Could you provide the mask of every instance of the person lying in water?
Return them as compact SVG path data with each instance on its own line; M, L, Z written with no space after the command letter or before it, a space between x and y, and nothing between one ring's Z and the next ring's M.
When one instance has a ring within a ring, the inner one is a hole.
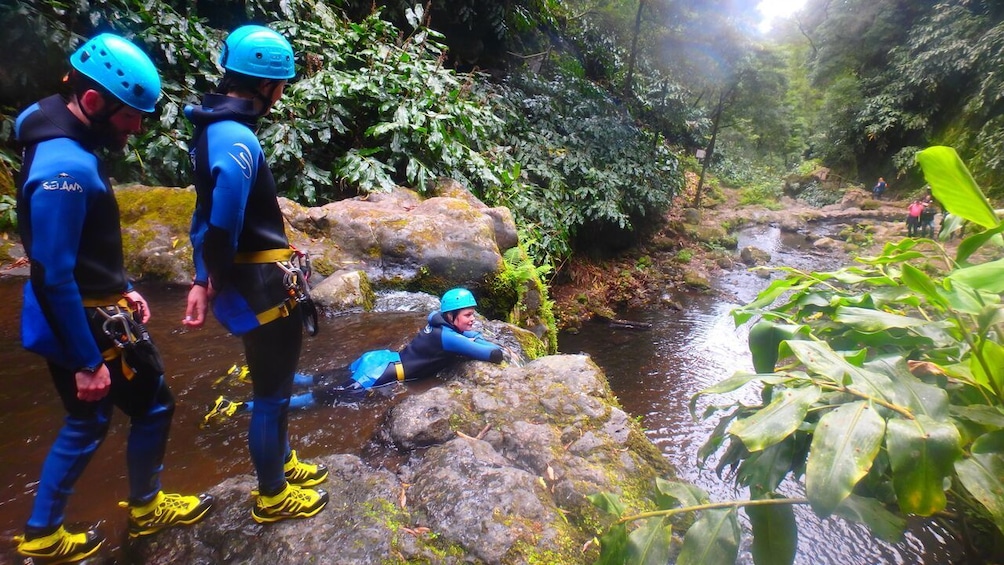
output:
M429 314L426 326L399 352L388 350L375 350L364 353L343 370L347 378L333 383L314 386L309 392L292 396L289 407L293 409L308 407L319 403L330 405L347 398L357 398L362 393L399 382L418 380L432 376L459 360L471 359L500 364L504 358L502 347L483 338L480 333L472 330L475 322L477 304L472 293L463 287L448 290L442 297L440 310ZM238 412L250 412L253 406L252 401L236 402L220 396L204 419L207 424L214 419L233 415ZM310 375L296 374L293 384L310 386L316 383ZM234 367L230 372L240 372L245 370Z

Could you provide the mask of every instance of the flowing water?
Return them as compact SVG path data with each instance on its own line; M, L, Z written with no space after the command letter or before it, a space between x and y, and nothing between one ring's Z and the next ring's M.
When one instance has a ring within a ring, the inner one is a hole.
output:
M679 311L657 308L622 313L624 318L652 323L652 331L616 330L598 324L585 326L577 335L561 335L558 345L563 353L587 352L606 372L626 411L640 418L651 439L679 471L679 476L707 490L715 501L745 497L712 471L697 468L696 454L713 424L692 420L687 407L691 394L741 369L751 369L743 328L735 328L727 312L753 297L767 281L738 268L715 281L719 293L682 296L686 309ZM167 490L193 491L206 489L235 474L252 472L245 442L246 420L239 419L201 428L202 416L220 394L239 399L250 393L248 385L220 377L243 358L239 339L228 336L214 321L196 332L181 328L186 288L140 284L139 289L150 302L154 316L149 327L162 352L178 404L162 478ZM20 278L0 276L0 537L8 538L19 531L28 515L41 464L64 414L42 360L19 347ZM959 548L954 539L936 527L915 526L900 544L892 545L873 539L865 529L839 520L819 520L806 508L798 508L799 538L797 563L807 565L957 563ZM381 300L384 311L323 319L320 335L306 339L300 369L314 374L343 366L364 350L400 347L422 324L433 303L419 295L390 295ZM357 453L378 464L394 465L393 454L370 449L368 440L398 396L372 398L360 404L294 412L290 425L291 439L301 458L332 452ZM113 558L125 532L125 513L115 505L127 495L124 460L125 417L117 413L107 439L76 486L67 511L67 522L99 524L109 537ZM754 244L772 254L774 262L811 269L836 259L800 249L805 241L772 228L758 228L743 233L739 245ZM408 395L438 384L436 379L408 385ZM0 546L0 564L15 560L8 546ZM746 535L740 562L751 564ZM798 495L799 487L791 484L788 494Z
M680 311L656 307L621 313L623 319L651 323L651 331L613 329L601 324L587 324L575 335L562 335L559 341L563 353L588 352L596 363L604 369L617 396L628 413L639 417L650 438L677 469L680 478L703 488L714 501L749 498L747 491L736 491L731 480L717 477L714 458L705 469L698 468L698 451L718 420L694 421L687 407L693 394L733 374L736 370L753 371L747 345L748 326L736 328L729 313L732 309L753 299L770 281L743 269L734 269L712 281L716 292L691 294L675 297L685 307ZM893 545L873 538L866 528L837 519L820 520L804 505L795 508L799 529L796 563L802 565L943 564L960 562L961 547L951 535L938 526L912 525L903 542ZM814 250L805 237L766 227L749 228L740 233L739 249L751 244L772 254L771 265L782 265L805 270L820 270L839 266L841 257ZM751 564L749 528L745 523L739 563ZM742 399L752 404L760 401L755 391L738 391L726 400ZM799 485L785 484L785 495L805 497ZM715 404L726 404L723 397L716 397Z

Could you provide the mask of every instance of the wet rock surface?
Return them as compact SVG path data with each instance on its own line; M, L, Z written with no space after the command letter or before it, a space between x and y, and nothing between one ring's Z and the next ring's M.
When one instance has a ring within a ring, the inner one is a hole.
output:
M131 543L129 558L145 563L345 564L432 563L454 564L593 563L598 554L581 548L595 535L596 513L585 496L604 491L637 496L647 494L656 476L671 476L667 463L632 420L620 409L601 370L585 355L558 355L502 367L478 362L467 362L441 375L447 383L406 398L392 409L372 441L396 452L402 461L391 469L350 454L333 454L316 459L330 468L330 479L322 486L330 495L329 507L313 518L258 526L251 518L253 476L233 477L211 489L218 501L209 517L195 527L177 528Z

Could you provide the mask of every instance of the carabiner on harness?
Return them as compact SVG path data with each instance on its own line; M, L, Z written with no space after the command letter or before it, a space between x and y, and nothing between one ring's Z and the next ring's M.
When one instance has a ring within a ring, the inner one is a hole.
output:
M116 306L111 308L99 307L95 309L106 318L102 324L102 330L122 352L123 359L136 374L147 370L161 376L164 372L163 361L145 326L133 317L133 313L128 310Z
M284 285L288 294L302 309L302 316L305 329L310 336L316 336L319 331L318 315L316 307L310 295L308 280L312 272L309 255L294 248L292 257L287 263L279 262L275 263L284 271Z

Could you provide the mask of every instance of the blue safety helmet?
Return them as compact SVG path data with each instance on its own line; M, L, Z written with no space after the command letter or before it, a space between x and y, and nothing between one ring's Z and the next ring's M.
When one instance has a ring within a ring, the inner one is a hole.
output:
M445 313L466 308L477 306L474 296L470 291L464 288L454 288L446 292L441 299L441 312Z
M122 37L109 33L103 33L89 40L69 57L72 67L105 89L123 103L143 112L153 112L161 91L161 82L157 69L148 56L135 45Z
M219 62L224 69L250 76L276 80L292 78L295 74L293 49L288 41L280 34L266 27L257 25L246 25L233 30L225 40Z

